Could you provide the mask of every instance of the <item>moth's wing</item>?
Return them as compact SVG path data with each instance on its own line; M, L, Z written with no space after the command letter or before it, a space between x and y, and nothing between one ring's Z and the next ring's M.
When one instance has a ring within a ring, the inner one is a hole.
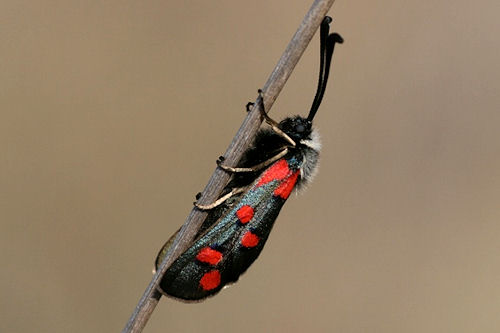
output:
M279 211L297 182L300 172L299 167L292 167L289 160L280 159L263 172L261 176L253 182L249 190L242 195L240 200L197 240L175 261L165 274L160 285L162 291L170 296L186 300L198 300L215 294L227 284L236 281L240 275L244 272L259 255L268 237Z
M194 236L195 241L202 237L206 232L209 228L216 224L220 219L220 217L226 214L233 208L235 204L241 200L242 193L239 193L230 198L220 205L209 211L207 216L200 227L195 237ZM165 243L160 250L157 255L154 267L153 272L154 274L159 267L181 228L179 228ZM234 185L231 185L226 187L221 195L222 196L230 192Z

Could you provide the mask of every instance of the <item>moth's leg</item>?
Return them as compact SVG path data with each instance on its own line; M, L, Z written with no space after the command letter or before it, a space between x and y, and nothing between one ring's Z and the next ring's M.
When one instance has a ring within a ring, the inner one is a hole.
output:
M217 161L217 165L224 170L230 172L234 173L253 172L260 170L270 165L281 158L285 156L288 152L288 148L286 147L274 156L263 162L253 166L249 167L230 167L223 164L224 159L221 155Z
M250 112L252 108L254 105L254 103L252 102L248 102L245 107L247 112Z
M261 109L260 107L262 117L263 117L266 122L275 132L281 136L286 140L295 148L296 144L294 140L292 139L278 127L279 123L268 116L264 106L262 90L260 88L258 91L259 97L259 101L261 105ZM247 104L247 109L249 108L249 104Z
M278 125L279 123L268 116L267 112L265 111L265 107L263 103L263 99L262 90L258 88L259 97L259 101L261 105L260 111L262 116L266 122L275 132L281 136L286 140L293 146L296 146L296 143L285 133L280 129L279 129ZM255 104L256 103L250 102L249 101L246 105L246 111L249 112L251 111Z
M199 204L196 202L193 203L195 207L201 210L210 210L220 205L233 196L243 192L248 188L246 187L241 187L239 188L233 188L230 192L216 200L216 201L212 203L207 205L203 205ZM197 200L199 198L198 194L197 196Z

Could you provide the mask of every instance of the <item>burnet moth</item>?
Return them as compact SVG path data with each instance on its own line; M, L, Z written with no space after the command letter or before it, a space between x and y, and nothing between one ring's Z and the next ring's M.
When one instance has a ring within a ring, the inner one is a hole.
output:
M207 206L196 205L198 209L208 210L208 215L190 246L167 270L162 279L159 287L161 292L172 297L187 301L201 300L217 293L226 285L237 281L259 255L262 250L280 210L294 188L298 188L311 181L317 170L320 145L318 133L312 126L312 121L318 109L324 94L327 83L331 61L335 44L344 42L341 36L335 33L329 34L330 17L325 17L320 27L320 71L317 91L307 118L299 116L289 117L278 123L269 118L264 110L262 115L271 128L259 130L252 146L246 151L237 167L226 166L222 157L217 161L219 167L233 174L231 181L225 188L218 200ZM176 235L175 233L160 251L156 260L156 269L160 265ZM247 110L251 107L253 103L248 103ZM258 102L263 103L261 95Z

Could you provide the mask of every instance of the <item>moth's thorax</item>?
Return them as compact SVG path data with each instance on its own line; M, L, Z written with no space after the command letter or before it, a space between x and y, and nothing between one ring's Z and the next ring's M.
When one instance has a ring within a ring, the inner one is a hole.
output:
M320 138L317 130L312 127L312 122L306 118L299 116L292 116L281 121L278 126L284 132L295 142L296 146L289 148L301 155L302 162L300 168L301 174L300 181L296 184L299 187L308 183L311 181L317 172L319 153L321 146Z
M310 135L306 138L299 141L296 148L301 154L303 159L302 164L300 168L301 172L301 180L298 185L302 186L312 181L318 170L319 153L321 148L321 143L319 134L316 129L312 128Z
M299 145L305 146L318 152L320 151L321 147L321 141L319 133L317 129L313 128L312 128L309 136L299 141Z

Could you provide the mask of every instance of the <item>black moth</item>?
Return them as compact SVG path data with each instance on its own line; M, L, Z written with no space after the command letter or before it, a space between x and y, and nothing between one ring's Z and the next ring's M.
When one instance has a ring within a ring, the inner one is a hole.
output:
M330 17L325 17L321 24L320 35L320 71L317 91L307 119L300 116L289 117L278 123L269 118L264 111L263 116L271 128L259 130L253 145L247 150L238 166L234 168L223 165L223 159L219 159L218 166L233 174L232 179L216 202L206 206L196 205L200 209L210 210L207 217L190 247L168 268L160 283L160 291L169 296L188 301L200 300L217 293L227 284L237 281L240 275L245 272L261 252L281 208L293 189L309 182L316 173L320 147L318 132L312 128L312 121L318 109L324 94L335 43L343 43L341 36L335 33L329 34ZM176 235L175 233L160 251L156 260L156 269L160 265ZM262 104L262 96L259 99Z

